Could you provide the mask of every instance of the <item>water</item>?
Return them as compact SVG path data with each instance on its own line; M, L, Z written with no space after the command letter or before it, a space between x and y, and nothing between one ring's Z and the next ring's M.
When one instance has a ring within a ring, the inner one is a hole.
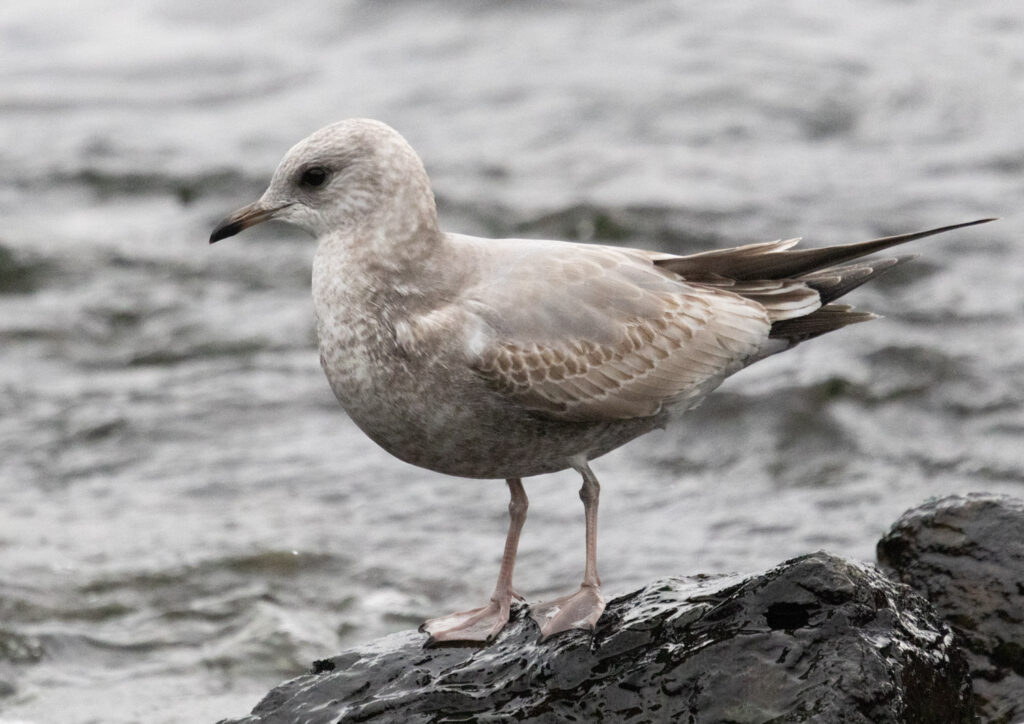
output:
M682 252L804 234L810 244L842 242L998 214L1002 222L917 244L927 256L853 295L888 319L837 333L739 374L692 416L596 462L602 482L601 572L611 595L664 575L755 570L816 548L871 561L875 539L904 509L934 495L986 490L1020 495L1024 487L1024 220L1018 211L1024 194L1024 12L1014 0L974 4L952 2L610 3L249 3L168 1L51 3L8 0L0 10L0 603L0 722L206 722L247 711L268 687L341 648L486 600L496 574L506 520L504 484L456 480L408 467L371 445L337 408L316 361L308 287L312 245L295 230L271 225L209 248L205 238L219 217L256 197L285 149L314 129L344 116L367 115L391 122L420 150L434 179L445 227L462 232L588 239ZM518 588L534 600L574 588L582 569L582 517L573 474L527 480L531 503L516 577Z

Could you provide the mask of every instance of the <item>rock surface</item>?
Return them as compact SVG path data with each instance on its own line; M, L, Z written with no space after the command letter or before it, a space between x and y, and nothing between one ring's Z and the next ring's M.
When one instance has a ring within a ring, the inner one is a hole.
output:
M965 645L975 690L977 711L982 722L999 723L1024 722L1024 501L1004 496L979 494L944 498L907 512L877 546L880 565L929 599L938 613L956 630Z
M235 724L349 722L449 722L464 721L593 722L944 722L972 722L971 688L966 664L949 629L933 615L925 600L873 570L819 552L790 561L769 572L746 579L664 580L610 602L593 635L575 630L540 643L538 630L521 605L496 642L485 648L425 648L422 633L400 633L315 664L314 671L273 689L248 717L234 720Z

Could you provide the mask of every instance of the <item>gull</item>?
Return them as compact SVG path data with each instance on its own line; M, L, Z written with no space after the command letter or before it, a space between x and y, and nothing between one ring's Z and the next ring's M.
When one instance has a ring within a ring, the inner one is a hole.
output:
M269 219L292 223L317 238L311 286L321 364L336 398L355 424L386 451L407 463L454 476L506 480L510 493L509 526L496 587L487 606L427 620L421 628L433 642L489 642L509 621L516 551L529 504L521 479L571 468L581 474L585 525L585 563L582 584L574 593L529 607L545 638L570 629L593 629L604 608L596 557L599 484L589 462L696 406L730 374L806 340L877 316L834 301L910 256L863 260L866 255L931 235L991 220L985 219L853 244L797 250L798 239L754 244L682 256L638 249L548 240L479 238L440 231L432 187L420 158L399 133L374 119L348 119L318 130L287 151L261 198L226 217L210 235L211 244Z

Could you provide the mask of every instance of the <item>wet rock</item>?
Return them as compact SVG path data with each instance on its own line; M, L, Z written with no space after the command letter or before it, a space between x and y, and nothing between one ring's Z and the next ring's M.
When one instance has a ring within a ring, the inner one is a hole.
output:
M610 602L593 635L575 630L543 642L524 605L515 610L512 622L493 644L485 648L425 648L422 633L399 633L315 664L312 672L275 688L239 724L343 722L454 722L458 721L605 722L971 722L971 694L966 662L953 644L954 636L919 596L870 569L819 552L789 561L773 570L747 579L664 580Z
M905 513L878 545L878 560L883 567L929 599L937 611L956 631L964 643L974 685L978 715L983 722L1004 723L1024 721L1024 501L1006 496L978 494L943 498Z

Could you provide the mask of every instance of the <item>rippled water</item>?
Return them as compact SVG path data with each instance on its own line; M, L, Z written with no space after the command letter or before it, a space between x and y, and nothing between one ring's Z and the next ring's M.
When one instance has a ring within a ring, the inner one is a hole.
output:
M871 561L875 539L904 509L934 494L987 490L1020 495L1024 485L1024 217L1024 12L1015 0L970 4L951 2L499 3L170 2L52 4L9 0L0 8L0 710L0 722L205 722L247 711L269 686L338 649L486 599L494 582L505 526L505 485L452 479L406 466L376 448L338 410L317 363L308 290L312 244L292 229L271 226L209 248L205 240L215 220L258 195L283 151L314 128L347 115L377 116L400 129L427 160L447 228L472 233L574 238L686 251L804 234L809 244L842 242L998 214L1002 222L916 244L925 256L853 296L888 319L830 335L738 375L690 417L596 462L602 482L601 569L606 591L618 594L660 575L755 570L816 548ZM527 480L532 505L517 570L518 588L533 599L574 588L582 569L582 517L573 474Z

